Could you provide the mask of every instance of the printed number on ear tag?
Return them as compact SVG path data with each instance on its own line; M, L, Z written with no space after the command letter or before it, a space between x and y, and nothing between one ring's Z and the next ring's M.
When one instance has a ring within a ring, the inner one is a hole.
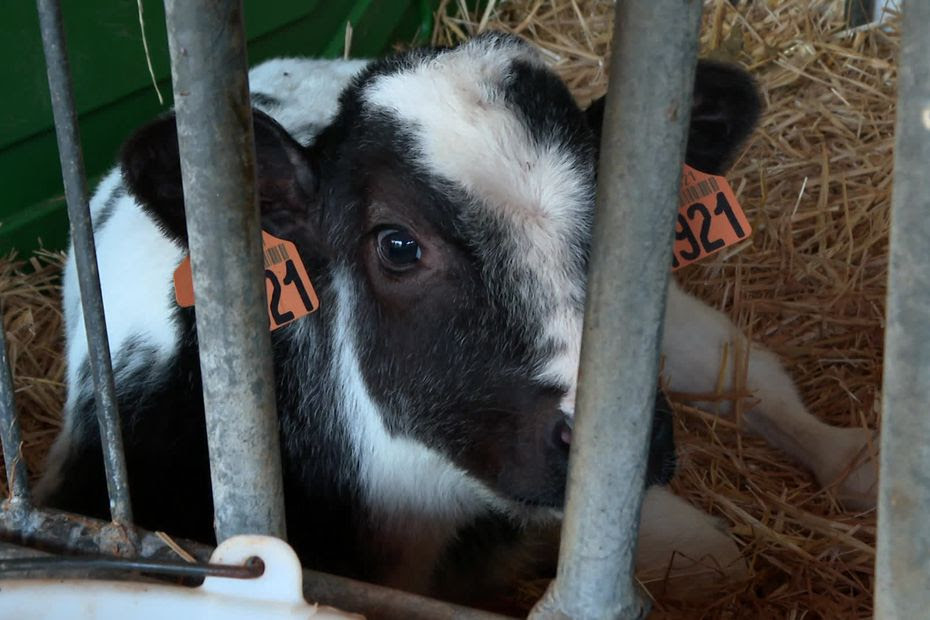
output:
M680 194L680 207L676 222L672 269L676 270L748 238L752 231L748 221L725 177L707 174L685 165Z
M311 282L294 244L262 231L263 246L264 270L270 329L273 331L311 313L319 308L319 301ZM178 266L174 275L175 296L179 307L189 307L195 305L190 260L188 255Z

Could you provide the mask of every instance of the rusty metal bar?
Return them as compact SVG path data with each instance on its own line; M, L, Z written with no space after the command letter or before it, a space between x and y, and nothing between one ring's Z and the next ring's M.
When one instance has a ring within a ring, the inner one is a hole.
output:
M0 576L4 577L8 576L19 577L24 574L44 573L52 577L61 576L78 571L87 574L91 572L117 573L143 572L155 575L194 578L202 578L210 576L234 579L253 579L262 575L263 568L260 562L256 562L239 565L215 564L204 562L190 563L179 560L146 560L104 557L92 557L49 555L41 557L0 558Z
M236 534L255 533L285 537L283 490L271 348L262 261L262 249L256 191L256 167L241 0L165 0L187 225L197 306L196 313L214 501L216 536L221 541Z
M95 389L97 414L103 449L111 516L116 523L127 524L133 521L120 422L117 405L103 302L101 293L92 224L88 202L88 195L64 31L59 0L37 0L37 4L55 126L76 265L91 367Z
M204 563L187 563L182 561L136 560L121 558L48 555L41 557L0 558L0 576L18 577L24 574L32 574L43 573L52 577L80 571L86 574L90 572L113 573L121 573L142 572L165 576L196 578L211 576L235 579L252 579L261 576L261 565L228 565Z
M153 534L140 534L141 530L129 525L122 525L54 510L38 508L20 509L5 501L0 510L0 541L39 549L46 552L79 554L86 553L105 554L124 557L157 558L171 559L177 557L162 540ZM164 555L158 555L158 550L164 550Z
M598 176L598 189L581 356L575 425L570 458L566 507L557 578L533 612L531 618L640 618L646 609L633 580L633 567L658 366L660 341L671 259L672 235L689 122L702 2L698 0L617 1L609 83L603 127Z
M159 561L178 560L178 555L157 535L133 526L118 528L111 523L51 510L38 509L16 518L9 510L0 510L0 558L28 558L47 557L46 551L75 554L112 554L115 540L132 540L138 551L138 558ZM459 606L396 590L328 574L305 570L303 590L307 600L362 614L370 620L504 620L505 616ZM174 539L177 546L200 562L208 562L213 549L206 545L185 540ZM78 571L63 575L56 571L55 576L80 577L87 576ZM30 572L29 577L40 577L49 574L38 570ZM99 571L89 571L94 578L106 576Z
M29 498L28 477L25 464L22 458L22 446L20 429L16 411L13 379L7 347L6 336L0 316L0 438L2 444L4 463L10 497L10 501L15 504L29 505Z
M308 570L304 570L303 592L307 600L327 604L347 612L362 614L369 620L505 620L505 616L440 601L422 596L333 575Z
M927 617L930 602L930 426L927 407L930 402L930 218L930 28L930 2L910 0L903 4L902 32L899 59L898 90L890 255L884 365L875 600L876 618L884 620Z
M17 558L36 558L49 557L50 554L34 549L0 541L0 558L4 559ZM59 578L71 578L75 579L88 578L90 579L98 577L98 573L94 572L89 573L79 570L75 570L68 572L59 574ZM47 574L43 571L35 571L17 575L18 578L34 578L39 579L46 578Z

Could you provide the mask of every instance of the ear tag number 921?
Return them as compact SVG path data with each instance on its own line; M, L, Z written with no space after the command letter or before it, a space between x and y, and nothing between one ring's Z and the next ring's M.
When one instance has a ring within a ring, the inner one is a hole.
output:
M276 237L262 230L264 269L270 328L273 331L311 313L319 308L319 301L305 268L293 243ZM194 297L190 259L188 255L177 268L174 275L175 295L178 304L182 307L194 306Z
M676 219L672 269L675 270L715 253L728 246L733 245L749 237L752 231L748 221L725 177L706 174L686 165L681 184L679 212Z

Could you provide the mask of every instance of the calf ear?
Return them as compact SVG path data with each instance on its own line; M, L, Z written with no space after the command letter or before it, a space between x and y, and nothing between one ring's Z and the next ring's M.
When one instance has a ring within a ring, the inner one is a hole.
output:
M169 237L180 240L187 246L187 239L176 125L174 113L161 117L137 130L123 145L120 157L123 178L129 192L135 196L145 211L151 215Z
M696 169L713 174L722 174L732 163L741 147L756 125L761 111L761 99L754 81L745 71L735 65L709 61L700 61L697 68L686 158L687 163Z
M711 61L700 60L697 67L685 163L701 171L713 174L722 174L732 162L738 151L757 123L761 106L761 101L754 81L745 71L733 65ZM585 112L588 123L599 141L604 111L604 96L593 102Z
M313 165L305 149L300 145L275 121L260 111L253 109L253 120L257 167L257 192L261 211L262 227L275 235L290 239L295 235L292 229L307 226L309 212L315 204L318 191ZM173 113L156 120L140 129L124 144L121 155L121 164L124 180L129 190L139 201L143 209L152 216L167 235L187 246L187 235L175 117Z

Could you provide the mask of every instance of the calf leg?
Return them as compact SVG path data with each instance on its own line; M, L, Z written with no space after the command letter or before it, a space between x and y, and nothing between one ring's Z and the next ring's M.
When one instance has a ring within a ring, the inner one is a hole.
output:
M669 598L691 600L703 598L723 585L745 579L748 575L748 568L735 543L722 526L719 520L699 510L673 494L667 487L657 485L647 488L643 501L636 557L636 577L654 594Z
M748 364L743 383L756 401L742 416L747 427L810 469L823 486L834 488L839 500L851 508L866 509L874 507L877 487L877 461L873 448L873 433L867 429L834 427L814 418L806 409L793 382L774 355L757 344L749 344L727 317L681 290L675 282L670 285L663 340L664 370L672 391L696 394L709 394L719 388L725 391L734 388L734 370L743 362L730 360L721 367L724 346L732 350L748 350Z
M744 579L749 572L736 544L726 531L720 520L701 511L675 495L664 485L651 485L645 489L635 560L636 578L648 588L653 595L671 599L695 601L715 596L721 587ZM551 578L556 573L560 528L558 522L537 522L521 525L499 515L488 515L459 532L443 559L433 593L444 599L512 615L524 615L526 610L506 608L505 602L515 603L524 599L526 591Z

